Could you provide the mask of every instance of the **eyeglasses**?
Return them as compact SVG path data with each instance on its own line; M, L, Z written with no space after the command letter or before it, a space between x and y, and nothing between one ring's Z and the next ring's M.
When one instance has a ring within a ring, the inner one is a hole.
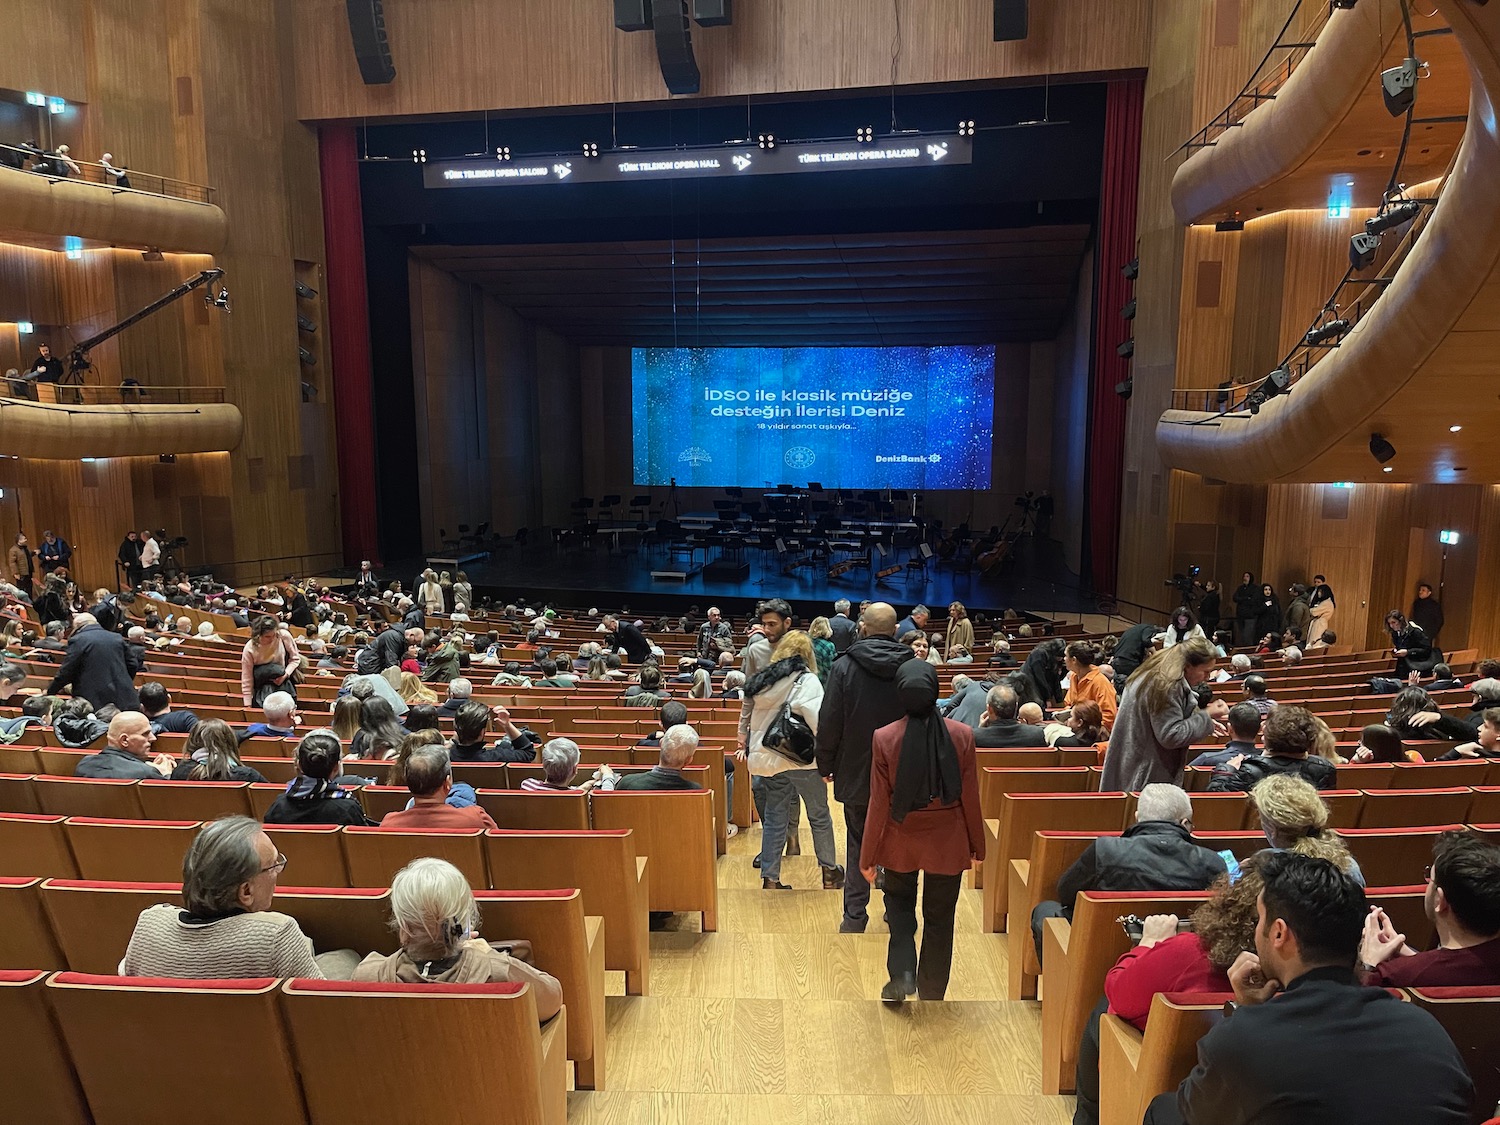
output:
M277 876L284 870L287 865L288 861L287 857L278 851L276 860L270 865L260 869L260 873L264 874L267 873Z

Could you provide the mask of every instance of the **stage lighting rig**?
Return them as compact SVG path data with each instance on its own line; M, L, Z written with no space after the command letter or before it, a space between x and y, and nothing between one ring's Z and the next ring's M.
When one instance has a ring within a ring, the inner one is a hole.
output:
M1129 400L1133 392L1133 377L1128 375L1125 379L1117 383L1114 388L1116 394L1120 396L1122 399Z
M1270 373L1262 384L1249 394L1246 401L1252 415L1258 414L1260 407L1271 398L1287 393L1292 377L1290 367L1284 363Z
M1328 346L1348 332L1352 325L1348 318L1338 317L1338 306L1331 303L1323 309L1318 321L1304 336L1304 345L1309 347Z
M1117 346L1117 356L1127 359L1132 358L1134 353L1134 343L1133 339L1127 339Z
M976 130L975 122L971 119L960 120L958 127L958 135L962 137L974 137Z
M499 146L496 150L496 159L502 161L509 161L512 157L511 149L507 146Z
M759 133L757 139L758 147L768 151L776 149L777 139L773 133Z
M869 144L874 142L874 131L872 127L868 126L863 126L856 129L856 139L858 143L865 144Z
M1381 72L1381 86L1385 107L1392 117L1404 115L1414 104L1417 81L1422 68L1427 64L1413 57L1407 57L1400 64Z
M416 164L425 164L427 161L427 154L425 149L412 149L412 161Z
M1356 270L1364 270L1372 265L1384 232L1412 221L1421 213L1422 201L1403 198L1399 194L1404 188L1398 188L1395 194L1386 198L1379 213L1365 221L1365 230L1352 236L1350 244L1350 264Z
M1361 231L1351 237L1349 259L1352 268L1357 271L1369 269L1373 264L1380 245L1380 236Z
M211 283L204 295L205 306L220 309L227 314L232 312L229 289L221 284L219 290L215 293Z
M592 159L598 159L600 155L600 149L597 142L584 142L582 146L582 153L585 158Z
M1133 258L1122 267L1122 276L1127 280L1136 280L1139 272L1139 262L1138 258Z

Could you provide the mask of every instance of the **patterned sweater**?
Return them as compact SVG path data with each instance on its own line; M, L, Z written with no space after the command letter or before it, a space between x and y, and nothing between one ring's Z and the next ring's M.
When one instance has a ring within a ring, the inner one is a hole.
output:
M119 968L120 975L128 976L224 979L259 977L302 977L322 979L323 975L315 962L313 946L292 917L272 911L238 914L208 922L189 921L180 907L170 904L156 904L141 912Z

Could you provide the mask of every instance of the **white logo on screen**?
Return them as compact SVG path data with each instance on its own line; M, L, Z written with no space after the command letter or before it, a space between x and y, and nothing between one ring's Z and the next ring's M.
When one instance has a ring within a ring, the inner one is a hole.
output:
M788 467L801 469L810 468L816 461L816 454L813 449L803 446L788 448L784 454L784 462Z
M700 447L688 447L681 451L677 458L679 462L685 462L695 468L703 464L712 463L712 457L706 450Z

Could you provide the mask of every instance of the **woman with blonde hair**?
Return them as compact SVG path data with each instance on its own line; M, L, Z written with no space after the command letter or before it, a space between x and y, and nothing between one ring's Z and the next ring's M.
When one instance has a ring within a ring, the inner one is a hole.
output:
M819 680L825 684L837 652L830 620L825 616L820 616L813 619L809 625L807 634L811 642L816 661L816 667Z
M962 646L965 650L972 651L974 644L974 631L972 622L969 620L966 608L961 602L953 601L948 608L948 623L943 648L945 654L951 655L955 646Z
M1317 791L1309 782L1290 775L1273 775L1258 782L1249 794L1260 816L1262 829L1271 847L1329 861L1363 886L1365 881L1358 864L1339 835L1328 827L1329 809Z
M1217 654L1208 641L1198 636L1154 654L1131 675L1117 709L1101 780L1101 791L1138 792L1148 784L1162 782L1181 785L1189 749L1195 742L1206 741L1228 718L1228 703L1220 698L1203 705L1196 690L1212 673Z
M392 921L402 948L389 956L371 952L354 971L353 980L381 982L475 984L497 982L518 982L530 986L541 1023L553 1018L563 1006L560 982L514 955L517 947L492 944L479 937L480 913L466 878L456 866L442 859L427 857L414 860L393 877L390 894Z
M361 701L351 695L336 700L333 706L330 727L342 742L349 744L360 727L361 709Z
M424 703L435 704L439 701L437 694L424 684L418 676L410 672L402 672L397 691L402 700L409 705Z
M186 757L169 774L171 780L249 782L263 785L267 779L257 770L242 763L236 734L229 724L220 719L205 719L199 721L188 735L185 746Z
M445 606L443 586L439 583L437 574L430 568L423 571L423 581L417 592L417 600L427 614L440 614L444 612Z

